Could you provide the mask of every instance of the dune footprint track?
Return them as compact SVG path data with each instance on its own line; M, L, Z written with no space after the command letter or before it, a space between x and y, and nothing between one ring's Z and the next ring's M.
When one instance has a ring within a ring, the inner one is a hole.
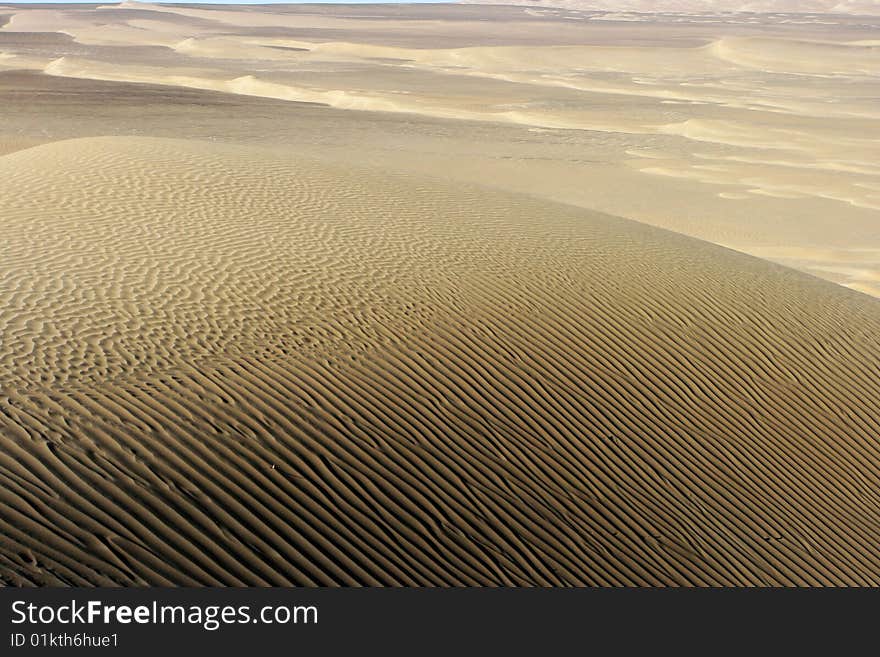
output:
M0 157L0 555L0 574L6 584L435 585L555 585L880 584L880 302L762 261L640 224L515 195L321 164L266 150L162 139L96 138L50 143Z

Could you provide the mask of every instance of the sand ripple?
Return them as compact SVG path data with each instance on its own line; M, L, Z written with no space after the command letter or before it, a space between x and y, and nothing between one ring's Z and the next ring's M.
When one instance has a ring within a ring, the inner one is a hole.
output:
M10 584L878 584L880 525L880 303L868 297L740 254L642 225L526 197L324 165L255 149L159 139L99 138L46 144L0 156L0 482L0 574Z

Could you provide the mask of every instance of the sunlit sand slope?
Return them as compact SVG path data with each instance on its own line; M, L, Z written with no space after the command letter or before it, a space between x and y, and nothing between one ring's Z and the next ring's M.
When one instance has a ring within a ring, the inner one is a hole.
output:
M880 584L880 302L772 264L654 228L526 197L321 165L249 148L157 139L95 138L44 144L0 157L0 573L8 584Z
M26 137L45 141L94 135L82 121L102 126L102 136L212 137L237 143L266 141L299 151L309 143L344 147L314 150L319 159L382 160L382 167L416 171L517 191L633 219L755 255L880 298L880 91L880 16L859 15L879 2L760 0L732 5L726 0L557 0L589 11L533 6L537 0L523 0L527 7L450 3L431 4L151 5L138 2L109 5L21 5L0 11L0 153L5 139ZM225 104L251 104L254 111L211 129L195 118L197 107L179 123L169 119L169 102L200 98L214 106L222 94ZM320 128L291 130L280 118L306 102ZM115 108L117 121L99 119ZM258 107L272 108L261 122ZM348 125L354 136L340 139ZM136 104L149 94L149 107Z

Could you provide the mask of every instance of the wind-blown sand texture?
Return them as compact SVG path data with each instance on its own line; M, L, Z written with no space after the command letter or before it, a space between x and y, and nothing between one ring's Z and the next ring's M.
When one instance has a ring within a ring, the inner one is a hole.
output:
M0 79L26 71L55 77L54 95L68 79L135 83L191 92L219 92L263 108L269 98L324 106L322 126L299 132L245 113L243 120L210 132L210 138L237 142L267 139L322 159L353 160L528 193L642 221L777 261L875 296L880 295L880 143L877 126L880 115L880 17L839 13L856 10L859 2L799 4L801 13L712 13L712 3L687 0L676 4L709 12L656 14L472 5L232 6L145 5L0 7ZM77 118L68 105L33 120L33 103L24 114L3 116L0 133L50 139L91 133L66 125ZM104 125L102 133L191 137L198 124L190 119L172 127L159 111ZM783 2L770 10L757 4L728 7L748 11L797 11ZM100 99L142 95L120 85L108 89ZM106 110L92 97L87 97L83 122ZM341 130L351 135L344 145L334 141Z
M863 584L880 582L878 497L880 486L880 302L753 258L642 225L522 196L328 166L256 149L159 139L97 138L56 142L0 158L0 178L21 192L0 199L4 255L0 270L3 397L2 520L4 580L17 584Z
M476 6L226 7L0 7L0 547L0 582L11 585L710 585L880 585L880 299L880 282L875 45L865 17L768 16L619 20L597 13Z

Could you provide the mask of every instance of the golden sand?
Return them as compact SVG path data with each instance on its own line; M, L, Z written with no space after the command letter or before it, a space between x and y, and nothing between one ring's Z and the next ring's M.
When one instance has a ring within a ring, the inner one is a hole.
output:
M388 17L382 8L217 9L132 7L9 10L0 43L0 328L0 579L7 584L774 585L778 584L880 584L880 448L880 300L845 287L878 292L876 140L867 130L873 46L834 44L818 71L803 73L822 26L805 26L792 45L737 24L696 45L703 28L663 27L674 44L611 46L598 41L647 40L640 28L560 27L562 21L514 8L405 8ZM846 24L834 34L857 43L859 28ZM824 107L836 84L853 92Z

